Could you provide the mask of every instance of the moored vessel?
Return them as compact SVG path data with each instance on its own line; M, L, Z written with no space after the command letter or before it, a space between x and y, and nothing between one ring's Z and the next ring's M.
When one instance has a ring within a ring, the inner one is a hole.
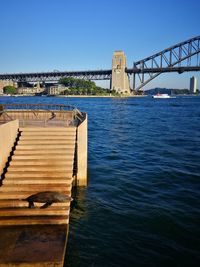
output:
M162 93L164 94L158 93L157 94L152 96L154 98L170 98L170 95L166 94Z

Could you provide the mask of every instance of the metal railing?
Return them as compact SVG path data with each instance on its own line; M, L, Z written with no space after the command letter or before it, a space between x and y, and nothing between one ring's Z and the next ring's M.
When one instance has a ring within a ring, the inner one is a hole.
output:
M32 125L39 126L76 126L80 124L84 119L84 115L75 107L71 105L47 104L0 104L0 123L4 123L12 120L19 119L20 126Z

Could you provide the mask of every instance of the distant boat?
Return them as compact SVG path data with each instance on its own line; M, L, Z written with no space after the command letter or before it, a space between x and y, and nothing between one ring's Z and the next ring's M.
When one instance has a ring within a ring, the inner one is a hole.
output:
M162 93L164 94L158 93L157 94L152 96L154 98L170 98L170 95L166 94Z

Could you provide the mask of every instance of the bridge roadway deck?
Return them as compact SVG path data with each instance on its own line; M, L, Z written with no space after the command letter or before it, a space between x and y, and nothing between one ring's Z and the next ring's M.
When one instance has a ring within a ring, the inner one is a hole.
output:
M70 201L63 203L55 203L51 206L45 209L40 209L41 204L36 203L36 207L32 209L28 209L28 202L21 200L35 193L43 191L58 191L70 196L73 178L74 155L75 151L76 133L76 127L29 127L19 128L19 136L6 172L0 188L0 267L17 266L63 266L67 239L70 208Z

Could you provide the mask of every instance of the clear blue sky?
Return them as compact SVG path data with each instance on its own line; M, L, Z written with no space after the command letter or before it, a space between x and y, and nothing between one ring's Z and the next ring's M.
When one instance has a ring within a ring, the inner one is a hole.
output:
M115 50L123 50L127 57L128 67L132 67L132 62L142 59L179 42L186 40L192 37L200 35L200 0L169 0L165 1L149 0L100 0L98 1L92 0L0 0L0 73L41 71L66 70L111 69L111 63L112 55ZM200 86L200 74L197 72L179 75L177 74L166 74L162 75L147 86L147 88L151 88L155 86L179 88L188 87L189 83L189 77L196 75Z

